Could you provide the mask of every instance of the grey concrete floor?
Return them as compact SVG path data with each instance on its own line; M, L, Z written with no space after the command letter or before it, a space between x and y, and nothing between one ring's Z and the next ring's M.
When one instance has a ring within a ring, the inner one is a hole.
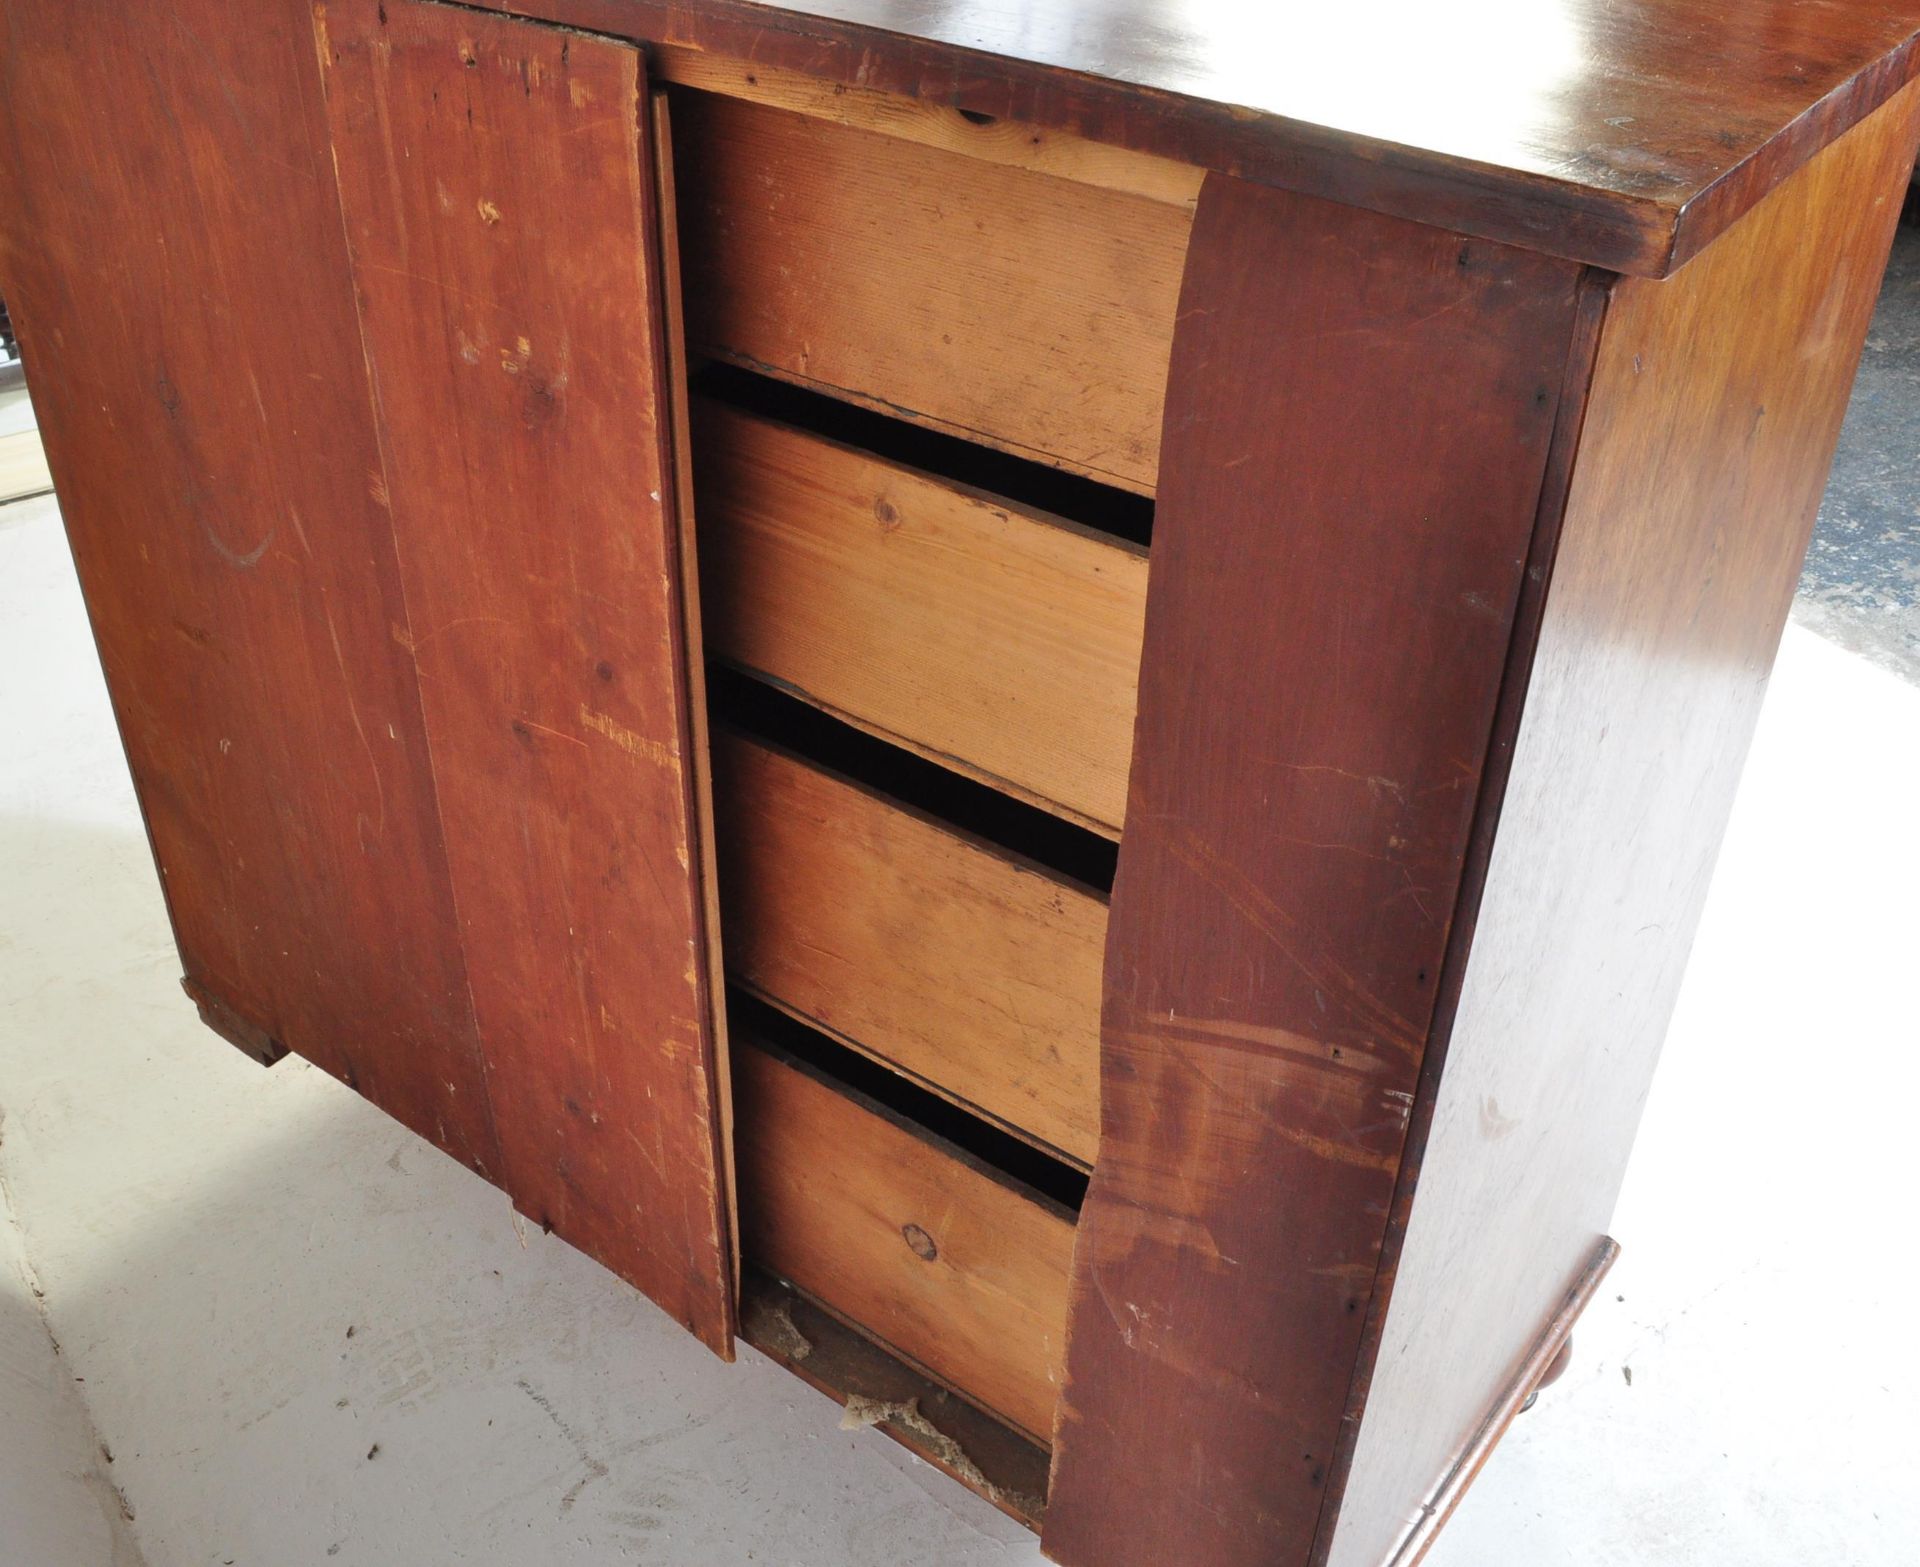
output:
M1920 225L1901 225L1850 405L1839 449L1801 581L1794 614L1801 624L1911 681L1920 682Z

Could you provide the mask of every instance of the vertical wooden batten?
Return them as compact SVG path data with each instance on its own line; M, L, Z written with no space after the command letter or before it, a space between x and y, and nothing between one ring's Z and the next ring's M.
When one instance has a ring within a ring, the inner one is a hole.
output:
M1212 178L1199 197L1173 353L1130 792L1106 950L1100 1154L1079 1228L1045 1547L1069 1567L1304 1563L1328 1483L1450 928L1576 314L1577 266L1225 178Z
M411 616L407 644L417 660L440 814L509 1193L521 1209L643 1290L723 1355L731 1353L733 1282L711 959L697 865L703 859L668 405L656 201L640 55L633 46L411 0L339 0L315 8L315 29L381 451L381 479Z
M655 198L654 248L661 281L659 328L671 450L671 490L678 559L677 597L693 787L692 862L688 869L699 895L700 945L707 982L715 1165L723 1189L736 1317L743 1279L733 1142L733 1088L725 1002L724 967L701 592L696 543L688 374L669 101L665 92L655 87L648 94L651 139L651 169Z

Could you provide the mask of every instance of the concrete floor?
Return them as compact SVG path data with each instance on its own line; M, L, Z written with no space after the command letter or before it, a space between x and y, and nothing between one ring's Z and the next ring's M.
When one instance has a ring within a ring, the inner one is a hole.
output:
M366 1567L647 1562L689 1567L1022 1564L1040 1559L1024 1532L872 1431L840 1432L836 1407L748 1350L728 1369L594 1264L515 1221L501 1196L298 1060L263 1073L200 1028L178 987L176 960L51 496L0 509L0 1036L0 1567ZM1877 332L1876 407L1854 413L1800 615L1872 654L1886 669L1790 627L1616 1224L1625 1256L1579 1333L1574 1369L1509 1435L1430 1560L1436 1567L1905 1566L1917 1558L1920 1341L1908 1328L1919 1278L1904 1241L1920 1039L1911 1004L1920 706L1913 614L1920 480L1920 235L1907 235Z
M1803 576L1794 618L1832 640L1920 683L1920 483L1916 483L1916 452L1920 450L1920 226L1906 224L1899 232L1851 401L1839 451Z

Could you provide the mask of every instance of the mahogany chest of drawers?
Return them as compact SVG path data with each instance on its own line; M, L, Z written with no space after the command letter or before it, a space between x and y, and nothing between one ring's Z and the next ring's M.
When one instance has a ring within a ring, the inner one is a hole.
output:
M296 1050L477 1171L730 1357L738 1333L1017 1515L1070 1567L1411 1564L1551 1363L1614 1255L1605 1228L1797 572L1920 133L1920 2L1811 8L1688 0L1359 8L1339 19L1167 5L527 0L523 15L410 0L178 0L166 8L19 0L6 7L0 269L192 994L208 1024L264 1061Z

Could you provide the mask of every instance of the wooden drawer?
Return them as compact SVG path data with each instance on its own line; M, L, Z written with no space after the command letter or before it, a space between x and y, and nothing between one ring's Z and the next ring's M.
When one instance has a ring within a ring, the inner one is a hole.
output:
M769 676L857 723L1113 836L1123 821L1143 626L1148 558L1137 546L734 407L696 398L695 441L704 629L709 651Z
M1192 213L1190 207L1064 179L756 104L698 92L678 92L673 105L677 193L687 321L692 347L1144 493L1154 489L1173 324Z
M1010 1182L920 1129L739 1035L735 1036L736 1154L745 1256L854 1322L930 1375L1040 1440L1050 1440L1063 1348L1074 1223L1068 1212Z
M718 729L713 740L726 959L730 976L764 998L1088 1168L1099 1136L1099 1012L1107 906L1093 893L747 736Z

